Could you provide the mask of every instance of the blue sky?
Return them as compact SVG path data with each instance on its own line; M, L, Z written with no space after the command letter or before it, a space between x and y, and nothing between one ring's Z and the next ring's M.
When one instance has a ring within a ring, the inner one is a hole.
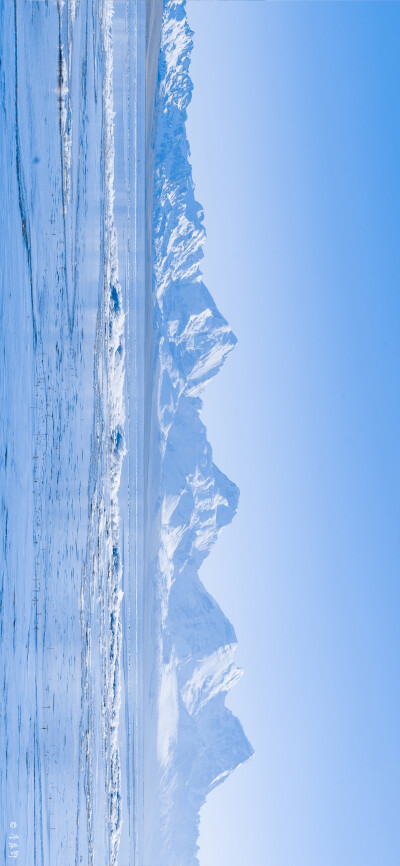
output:
M201 820L200 859L202 866L392 866L400 864L400 530L400 405L398 396L400 365L400 53L400 3L318 3L188 2L189 21L196 34L191 71L195 87L188 127L197 197L204 207L207 236L204 265L205 282L238 337L240 343L206 393L204 415L217 464L241 487L240 511L203 567L202 577L236 627L239 643L238 658L246 673L227 701L240 718L257 754L208 798Z

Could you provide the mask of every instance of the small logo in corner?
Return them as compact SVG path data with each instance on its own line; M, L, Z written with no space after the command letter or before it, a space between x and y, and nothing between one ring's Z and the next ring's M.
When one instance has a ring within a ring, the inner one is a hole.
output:
M8 841L8 858L16 860L19 855L19 847L18 843L20 838L16 832L17 826L16 822L12 821L9 826Z

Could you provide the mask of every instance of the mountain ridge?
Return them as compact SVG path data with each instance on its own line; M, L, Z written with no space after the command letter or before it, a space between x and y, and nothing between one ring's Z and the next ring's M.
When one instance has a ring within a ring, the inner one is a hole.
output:
M160 481L157 502L160 537L154 564L154 577L158 593L158 669L156 679L158 726L157 741L158 789L153 826L147 856L162 866L195 866L198 862L199 811L209 792L254 753L239 721L225 705L226 694L243 673L234 663L237 641L234 628L199 578L199 568L213 547L222 528L232 521L238 507L239 489L213 462L212 451L200 413L204 386L216 375L237 341L202 280L200 267L204 240L203 209L196 200L186 130L187 109L193 88L189 73L193 34L187 23L185 1L168 0L164 3L156 100L156 132L153 215L153 310Z

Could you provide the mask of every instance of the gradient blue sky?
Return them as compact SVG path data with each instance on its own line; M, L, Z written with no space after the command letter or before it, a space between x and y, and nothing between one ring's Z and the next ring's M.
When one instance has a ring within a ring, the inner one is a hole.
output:
M201 819L200 863L209 866L400 866L400 403L400 4L393 2L188 2L189 22L196 33L191 71L195 86L188 127L197 197L204 207L207 236L204 270L206 283L240 341L206 395L204 413L216 462L241 488L239 512L203 568L202 578L235 625L245 677L228 698L257 753L209 798Z

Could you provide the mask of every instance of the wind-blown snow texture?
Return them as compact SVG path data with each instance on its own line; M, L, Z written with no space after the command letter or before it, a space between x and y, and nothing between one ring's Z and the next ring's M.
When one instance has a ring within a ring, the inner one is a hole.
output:
M0 436L1 529L0 668L2 679L2 723L0 727L0 816L4 856L34 866L189 866L197 862L198 811L209 791L253 752L240 725L225 706L225 695L241 674L234 662L235 630L199 580L199 567L237 508L238 490L215 466L200 415L202 390L236 342L200 277L204 232L201 209L194 197L185 122L192 86L188 70L192 43L184 3L134 0L47 0L0 0L0 382L2 393Z
M158 356L157 408L161 457L160 514L160 545L154 568L159 592L159 680L157 753L159 769L158 812L149 837L148 861L167 866L191 866L197 862L198 812L209 791L253 753L240 724L224 704L226 694L242 672L233 664L236 641L234 629L199 579L199 568L215 543L222 528L233 519L238 503L238 488L213 464L212 453L200 415L202 389L217 372L237 341L201 279L200 264L203 253L204 230L202 209L195 200L185 123L192 90L189 68L193 34L188 26L184 2L166 1L163 15L156 110L157 132L153 221L154 317Z

